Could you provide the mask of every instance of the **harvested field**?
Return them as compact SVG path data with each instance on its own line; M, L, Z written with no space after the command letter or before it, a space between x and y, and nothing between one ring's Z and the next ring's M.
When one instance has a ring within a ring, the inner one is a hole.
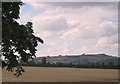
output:
M2 78L3 82L117 82L118 80L118 70L112 69L89 69L73 68L54 68L50 67L52 68L46 67L24 67L26 72L20 77L17 77L19 78L14 77L13 73L5 71L4 69L2 73L3 74Z

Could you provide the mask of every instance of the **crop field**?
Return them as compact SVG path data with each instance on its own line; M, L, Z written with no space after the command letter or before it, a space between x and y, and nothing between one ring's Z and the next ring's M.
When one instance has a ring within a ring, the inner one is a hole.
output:
M118 70L112 69L91 69L75 68L61 68L45 67L24 67L26 72L20 77L14 77L13 73L5 71L4 69L2 72L2 81L5 82L117 82L118 80Z

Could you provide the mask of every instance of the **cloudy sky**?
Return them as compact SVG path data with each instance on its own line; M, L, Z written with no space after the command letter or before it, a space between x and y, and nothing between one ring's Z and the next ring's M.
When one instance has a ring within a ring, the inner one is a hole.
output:
M35 35L40 37L44 40L44 44L40 44L37 48L38 50L36 54L38 56L58 55L73 55L86 53L87 54L99 54L103 53L116 56L118 55L118 10L117 3L113 2L112 3L106 2L51 2L47 3L37 2L29 2L27 3L26 3L22 6L20 12L21 10L20 17L21 17L18 21L22 24L24 24L29 21L33 22L33 27L35 34Z

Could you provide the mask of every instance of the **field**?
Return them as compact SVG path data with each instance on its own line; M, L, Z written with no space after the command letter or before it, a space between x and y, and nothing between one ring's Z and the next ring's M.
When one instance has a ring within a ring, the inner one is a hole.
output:
M2 78L3 82L117 82L118 80L118 70L110 69L89 69L73 68L56 68L40 67L24 67L26 72L20 77L16 78L17 77L14 77L13 73L8 72L4 70L3 70L2 74L3 74Z

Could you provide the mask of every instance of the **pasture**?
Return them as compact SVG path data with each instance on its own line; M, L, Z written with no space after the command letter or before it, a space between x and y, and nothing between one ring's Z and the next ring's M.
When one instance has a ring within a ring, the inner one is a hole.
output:
M23 67L25 68L25 72L22 76L17 78L15 77L14 77L13 73L5 71L6 70L2 70L2 81L5 82L117 82L118 80L118 70L112 69L91 69L75 68L65 68L43 67Z

